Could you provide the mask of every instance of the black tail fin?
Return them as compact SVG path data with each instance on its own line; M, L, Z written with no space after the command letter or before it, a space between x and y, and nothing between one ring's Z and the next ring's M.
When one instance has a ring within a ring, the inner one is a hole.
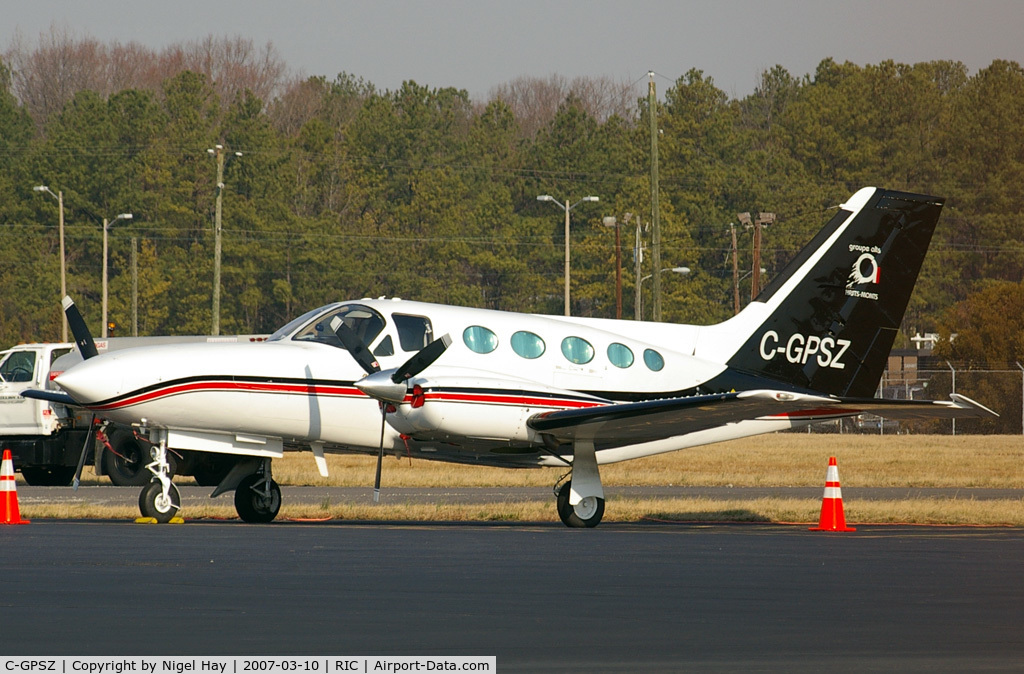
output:
M742 344L725 358L732 373L774 380L798 388L840 396L873 397L942 209L943 198L866 188L854 195L828 224L748 307L733 319L714 327L725 332L726 342Z

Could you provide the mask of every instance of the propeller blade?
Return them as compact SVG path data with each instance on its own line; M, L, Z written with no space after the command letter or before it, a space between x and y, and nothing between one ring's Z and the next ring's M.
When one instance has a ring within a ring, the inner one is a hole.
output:
M373 499L375 504L379 502L381 481L382 465L384 451L383 448L386 420L387 408L387 403L383 402L381 404L382 415L381 432L379 446L379 450L377 460Z
M391 375L391 381L397 384L405 381L417 375L439 358L451 344L452 340L449 334L445 335L427 345L409 359Z
M69 296L65 296L62 302L69 326L75 338L76 343L82 356L83 360L99 355L91 334L81 314L77 308L74 302Z
M96 416L93 416L90 425L78 462L73 482L73 491L77 491L80 484L85 460L91 440L94 436L95 428L97 420Z
M336 316L330 321L330 327L355 360L368 375L381 371L379 365L373 355L362 341L350 327L345 322Z

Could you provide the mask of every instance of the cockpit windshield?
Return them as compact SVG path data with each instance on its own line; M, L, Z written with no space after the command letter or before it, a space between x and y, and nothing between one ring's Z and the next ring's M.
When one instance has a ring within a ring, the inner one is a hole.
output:
M288 338L299 328L320 314L333 307L339 306L337 302L311 310L292 320L274 332L266 341L279 341Z
M384 318L376 311L366 306L355 304L347 304L339 307L335 310L323 314L323 308L313 317L306 315L307 320L313 319L307 325L294 334L293 340L317 342L344 348L340 340L329 326L335 316L339 317L361 340L365 345L370 346L383 330L385 326Z

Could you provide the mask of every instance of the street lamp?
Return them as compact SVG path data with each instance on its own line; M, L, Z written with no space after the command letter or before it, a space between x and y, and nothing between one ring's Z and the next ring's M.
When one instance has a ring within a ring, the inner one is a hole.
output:
M67 295L66 286L66 268L65 249L64 226L64 212L62 190L56 194L45 185L39 185L32 188L34 191L47 193L54 197L58 202L59 212L59 237L61 280L61 299ZM62 310L62 342L67 342L68 336L68 327L67 318Z
M603 218L603 225L607 227L614 227L616 240L615 242L616 258L616 319L622 319L622 279L620 226L617 220L614 216L608 216Z
M217 172L215 218L215 251L213 288L212 297L212 320L211 335L219 335L220 314L221 268L222 196L224 187L223 176L225 161L225 153L223 145L217 144L212 148L208 148L207 152L215 157L217 161ZM235 152L233 156L242 157L242 152Z
M654 274L649 274L640 278L637 287L637 293L636 302L640 309L638 313L642 318L642 296L641 289L643 281L652 278ZM690 274L691 270L689 267L681 266L669 268L664 268L659 271L659 274L668 272L677 273L686 276Z
M113 221L109 222L107 218L103 218L102 279L102 324L101 329L103 338L108 338L108 227L122 220L133 220L133 213L123 213L116 216Z
M550 195L538 195L537 200L542 201L552 202L564 209L565 215L565 250L564 273L564 316L570 316L570 211L582 202L598 202L600 197L594 196L587 196L569 206L568 200L563 204L555 199Z

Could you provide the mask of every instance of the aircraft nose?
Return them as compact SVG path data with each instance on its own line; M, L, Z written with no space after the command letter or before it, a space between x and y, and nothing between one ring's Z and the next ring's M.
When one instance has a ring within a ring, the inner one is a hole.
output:
M57 384L77 401L84 404L94 403L106 400L117 395L121 383L119 377L114 377L112 372L102 367L97 367L98 363L94 363L94 358L70 368L54 379Z

